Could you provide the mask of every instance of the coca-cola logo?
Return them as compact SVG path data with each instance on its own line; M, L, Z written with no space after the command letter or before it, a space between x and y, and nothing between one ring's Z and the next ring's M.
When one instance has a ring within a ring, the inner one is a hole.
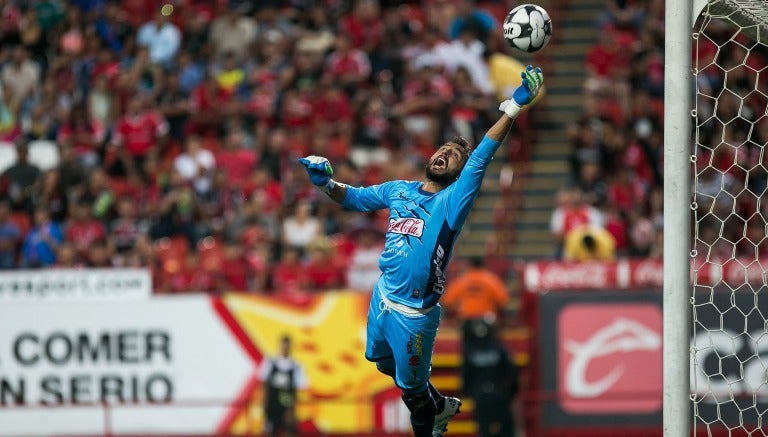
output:
M389 232L417 237L421 237L424 226L424 220L417 218L400 218L398 219L391 219L389 223Z
M551 264L542 268L540 280L540 287L546 289L575 288L601 288L609 284L609 269L610 265L599 263L585 263L583 264Z
M737 287L746 284L760 284L765 283L765 270L762 263L751 260L742 260L734 259L725 264L724 273L724 279L726 283L733 287Z
M565 307L558 316L558 376L559 398L563 409L573 414L630 412L637 414L655 412L662 406L662 359L661 334L662 318L660 309L655 304L572 304Z
M643 261L636 264L632 270L634 280L632 285L659 285L663 284L663 278L664 274L663 269L663 263L656 261Z

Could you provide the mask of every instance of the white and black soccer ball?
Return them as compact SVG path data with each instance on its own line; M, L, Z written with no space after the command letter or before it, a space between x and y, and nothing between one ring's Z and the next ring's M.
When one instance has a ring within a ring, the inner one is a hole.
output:
M513 48L526 52L535 52L546 46L552 35L552 25L551 20L546 10L537 5L531 4L522 4L512 9L507 15L504 21L503 28L503 35L507 43Z

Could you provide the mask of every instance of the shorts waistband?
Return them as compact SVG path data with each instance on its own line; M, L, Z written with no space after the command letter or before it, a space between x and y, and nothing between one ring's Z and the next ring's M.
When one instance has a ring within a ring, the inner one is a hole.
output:
M434 309L434 307L426 308L414 308L398 303L392 301L388 299L378 290L379 296L384 304L388 307L404 315L412 317L423 315L427 314Z

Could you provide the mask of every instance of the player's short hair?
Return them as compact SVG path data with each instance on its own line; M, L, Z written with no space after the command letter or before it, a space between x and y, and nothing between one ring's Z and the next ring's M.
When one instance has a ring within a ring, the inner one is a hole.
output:
M453 143L458 145L466 155L467 159L470 156L474 148L469 141L462 136L454 136L448 143Z

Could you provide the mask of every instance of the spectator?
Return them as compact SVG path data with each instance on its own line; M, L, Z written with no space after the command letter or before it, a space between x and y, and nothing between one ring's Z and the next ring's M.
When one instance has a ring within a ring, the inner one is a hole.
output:
M20 210L31 212L33 208L33 203L32 196L40 189L41 177L41 172L39 168L28 161L28 146L25 141L19 140L16 145L16 162L4 171L2 175L3 184L6 188L13 210Z
M475 141L480 140L474 136L482 124L487 120L486 115L488 109L494 107L491 103L490 94L485 92L473 83L468 70L463 67L458 67L454 73L452 83L455 95L455 101L451 113L451 120L452 126L456 133L466 138L473 138Z
M349 94L354 94L356 87L360 87L368 78L371 73L371 64L365 51L353 47L350 35L344 34L339 34L336 38L334 50L330 53L325 64L324 74L328 80L338 84Z
M56 253L56 261L53 267L56 268L69 269L86 267L86 263L77 255L77 251L71 243L65 241L60 245L58 247Z
M496 274L485 268L483 259L479 257L473 257L470 261L470 265L468 269L448 284L442 301L447 310L455 314L462 323L472 320L490 317L497 319L501 317L506 306L509 301L508 290L505 284Z
M489 12L477 7L476 0L459 0L456 4L456 14L450 25L448 32L450 39L454 40L460 38L463 31L470 30L474 33L477 39L487 47L494 47L495 45L492 36L493 30L497 26L495 18Z
M65 122L59 127L57 139L60 144L73 147L75 152L82 163L87 168L91 168L99 164L100 158L99 156L107 134L105 126L97 119L89 116L87 109L84 105L77 105L71 109Z
M240 189L256 166L257 160L252 151L245 149L240 134L235 132L227 135L224 141L222 149L215 153L215 166L224 170L230 179L230 183Z
M7 102L11 108L25 110L25 104L34 92L41 75L40 66L30 58L29 52L21 46L18 46L13 49L10 61L5 64L0 72L0 79L2 79L3 89L3 93L7 95Z
M75 151L74 147L69 144L65 143L60 145L60 160L57 168L58 172L58 178L59 190L69 196L76 196L83 193L86 177L86 170L78 158Z
M147 159L148 155L159 154L162 142L169 129L168 123L159 112L146 107L146 98L140 95L130 98L126 113L117 123L112 139L112 146L116 148L122 164L124 174L141 172L143 162Z
M556 251L556 258L562 257L562 250L566 235L571 231L579 227L586 225L591 225L602 227L604 220L600 211L593 207L584 203L582 192L578 188L572 187L561 189L558 193L557 206L553 212L550 221L550 230L555 237L557 242Z
M291 246L287 246L283 248L279 261L273 265L271 276L273 290L279 294L286 295L306 290L308 280L306 276L306 272L302 269L300 250Z
M127 196L122 196L117 199L116 207L117 217L109 223L109 246L114 248L118 261L124 264L122 257L128 257L135 247L140 236L148 231L148 225L146 221L138 218L136 205L134 200Z
M373 287L381 274L379 267L379 259L384 247L380 237L372 227L364 227L353 232L354 247L348 261L348 266L346 272L346 285L353 290L366 293L373 289Z
M91 213L96 218L100 220L107 220L112 217L114 210L114 204L115 196L113 190L109 187L107 177L104 171L100 168L96 168L89 173L88 179L83 191L79 196L79 200L92 205Z
M33 221L33 226L27 235L24 241L22 251L22 266L29 268L35 268L51 266L56 262L56 251L58 247L64 240L61 228L59 224L50 220L49 212L43 207L40 207L34 210Z
M70 207L69 219L65 226L65 231L64 235L67 241L72 243L81 258L86 259L90 258L90 251L94 245L105 243L107 235L105 227L103 223L92 216L92 205L86 201L81 200Z
M220 89L229 94L237 93L245 80L245 71L233 52L223 53L221 65L215 69L217 70L215 75Z
M616 243L611 233L599 226L586 224L575 228L569 231L565 236L563 255L563 259L566 261L582 262L587 261L611 261L615 260Z
M11 269L17 267L17 249L21 246L22 238L21 230L10 218L11 212L9 202L3 199L0 203L0 270Z
M437 48L436 53L442 64L446 69L449 74L454 74L459 68L463 68L468 74L473 85L484 95L490 95L494 92L494 88L490 75L488 63L485 59L486 48L485 44L481 42L476 32L476 29L465 25L461 28L457 37L449 43L441 45Z
M224 6L223 13L213 20L210 27L210 40L213 50L214 56L222 56L225 54L231 54L239 60L244 60L246 56L249 46L255 41L257 29L255 21L251 18L243 14L241 9L237 8L232 8Z
M198 237L195 233L197 202L190 184L186 182L182 175L174 168L169 173L168 180L161 188L161 195L154 214L158 220L154 222L150 232L153 238L170 237L180 235L186 237L191 248L196 245Z
M111 125L115 119L117 102L109 88L108 78L103 76L96 76L93 81L92 87L88 95L86 103L89 118L102 125L102 126Z
M319 220L312 214L312 205L307 201L301 201L296 204L293 214L285 218L282 224L283 233L282 238L283 243L290 247L296 248L302 251L316 238L321 235L321 225Z
M163 92L158 94L157 99L158 108L162 116L168 121L169 135L170 139L175 143L181 143L184 141L185 131L189 114L189 95L181 86L179 72L171 72L165 76L165 82L163 88Z
M53 221L61 223L66 219L68 212L69 198L61 183L60 174L58 169L54 168L43 173L40 192L35 194L34 201L36 205L46 205Z
M449 103L453 97L453 91L451 85L440 72L438 62L434 55L424 54L415 60L416 69L407 78L402 93L402 100L393 109L394 115L402 118L407 132L414 137L417 144L430 148L422 153L426 159L427 152L431 152L433 146L437 141L437 137L440 127L441 109L451 106Z
M305 268L308 282L307 285L308 290L315 292L324 290L337 289L341 288L345 282L344 277L345 275L343 266L339 261L339 257L332 248L330 242L326 236L322 235L312 240L307 246L308 259L304 267Z
M174 23L172 23L167 15L158 11L153 21L147 22L138 29L137 38L137 43L141 46L146 46L149 50L149 59L154 63L164 65L169 65L174 59L181 44L181 33Z
M205 69L198 60L194 58L193 54L188 52L182 52L179 57L178 64L178 83L181 90L187 95L188 95L200 85L205 78Z
M174 161L174 167L183 179L191 183L195 191L199 195L204 195L211 190L212 182L212 177L215 170L216 162L213 153L203 148L199 137L193 136L189 136L186 141L184 153L177 156Z

